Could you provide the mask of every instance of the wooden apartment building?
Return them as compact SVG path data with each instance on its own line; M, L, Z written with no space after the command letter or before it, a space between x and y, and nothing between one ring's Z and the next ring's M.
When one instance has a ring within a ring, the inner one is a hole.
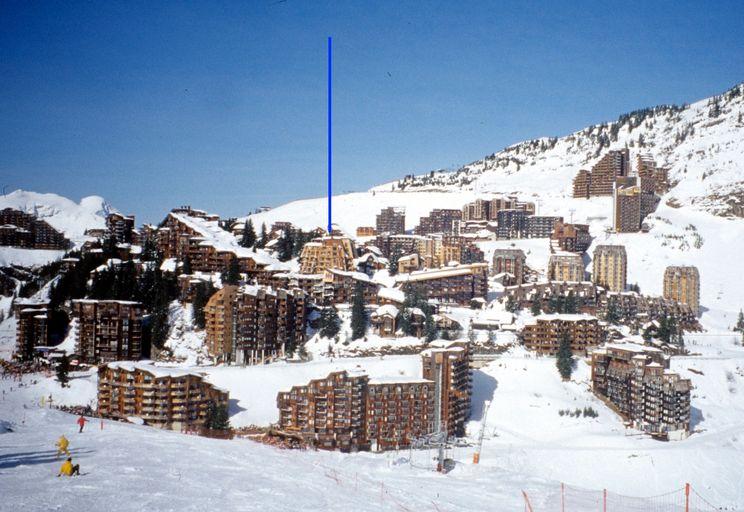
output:
M467 347L450 345L433 348L422 354L424 378L410 377L372 378L360 371L336 371L321 379L313 379L307 385L294 386L288 391L278 393L279 426L282 430L299 434L319 448L346 451L371 450L380 451L407 447L415 439L433 432L438 421L453 435L462 435L469 410L471 384L468 366L469 359Z
M655 436L671 439L681 439L688 435L690 428L691 411L690 398L692 385L690 380L681 378L679 374L669 370L669 359L657 349L631 343L612 343L592 352L592 385L594 393L606 401L619 414L625 419L631 421L634 427Z
M23 360L33 358L36 347L49 345L49 302L30 299L16 299L13 306L14 314L16 321L16 357Z
M34 215L10 208L0 209L0 246L9 246L36 249L44 249L65 250L70 247L70 241L66 239L63 233L55 229L45 221L38 218Z
M485 297L488 290L488 263L465 264L453 265L436 269L422 270L396 276L396 285L405 291L412 288L417 288L423 291L427 298L443 302L463 304L469 304L472 299Z
M439 406L435 411L434 424L441 424L441 430L446 431L448 435L461 437L465 435L465 426L470 414L472 387L472 372L470 368L471 358L468 344L464 342L438 340L430 343L428 348L421 353L424 378L434 382L435 392L435 399ZM438 389L442 391L437 394Z
M140 303L130 301L79 299L72 302L73 313L77 323L76 353L83 363L94 364L120 360L136 360L142 358L142 332L143 308Z
M321 274L328 269L336 269L348 271L354 270L355 248L352 240L346 237L334 236L324 236L307 243L304 246L300 258L302 274Z
M565 337L570 341L572 352L586 354L588 349L595 347L603 341L603 330L596 317L585 314L542 314L537 316L531 321L525 324L520 335L523 343L527 349L535 351L540 354L551 355L557 354L561 342Z
M148 425L176 430L186 428L203 426L207 418L207 412L210 405L227 407L229 402L228 392L222 390L205 381L202 375L191 371L129 361L120 361L101 365L98 370L98 411L101 416L122 420L132 417L141 418Z

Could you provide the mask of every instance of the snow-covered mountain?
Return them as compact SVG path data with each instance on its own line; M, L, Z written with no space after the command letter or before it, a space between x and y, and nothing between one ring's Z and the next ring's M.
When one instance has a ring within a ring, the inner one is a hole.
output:
M96 196L83 197L79 203L53 193L40 193L21 190L17 190L0 197L0 209L9 208L17 209L27 213L32 214L45 221L54 228L64 233L67 238L77 245L85 240L84 231L88 229L105 227L105 219L108 214L115 211L102 197Z
M660 166L668 169L673 188L666 199L674 204L690 206L724 216L733 215L744 217L744 84L739 84L722 94L684 106L666 105L643 109L619 116L617 121L590 126L561 138L548 137L522 142L464 166L455 172L435 171L419 176L409 176L399 181L375 187L376 191L470 190L478 193L495 192L513 192L571 196L571 181L579 169L588 168L608 150L628 147L632 153L645 153L653 157Z

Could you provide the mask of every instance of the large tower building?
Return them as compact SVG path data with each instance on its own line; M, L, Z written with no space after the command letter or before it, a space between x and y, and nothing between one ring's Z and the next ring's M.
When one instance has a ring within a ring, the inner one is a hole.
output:
M620 245L599 245L594 249L593 262L592 282L613 292L620 292L624 291L627 283L627 256L624 246Z
M389 207L381 210L380 214L376 215L376 230L377 234L386 233L393 235L401 234L405 233L405 208L395 207Z
M639 185L622 185L618 183L615 187L614 192L613 204L614 208L613 223L615 232L636 232L640 231L642 218L642 194Z
M664 275L663 290L664 298L673 300L688 305L694 311L696 315L699 314L700 278L697 267L691 266L670 266L666 268Z

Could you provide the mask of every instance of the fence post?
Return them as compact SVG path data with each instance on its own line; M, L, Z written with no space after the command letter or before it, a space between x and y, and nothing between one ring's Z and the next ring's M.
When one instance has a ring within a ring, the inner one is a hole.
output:
M689 506L690 488L690 484L686 482L685 487L685 512L689 512Z
M603 512L607 512L607 490L605 489L603 489Z
M564 483L561 483L561 512L565 512L565 504L564 487Z
M523 490L522 493L525 500L525 507L527 512L533 512L527 493Z

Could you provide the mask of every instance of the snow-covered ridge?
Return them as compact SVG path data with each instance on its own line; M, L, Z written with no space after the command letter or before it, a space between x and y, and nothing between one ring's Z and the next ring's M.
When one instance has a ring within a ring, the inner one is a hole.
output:
M105 219L108 214L115 211L102 197L96 196L83 197L79 203L56 194L48 193L40 193L21 190L17 190L0 197L0 209L13 208L35 216L45 221L54 228L60 231L77 246L85 241L84 232L88 229L100 229L105 228Z
M614 122L594 125L561 138L545 137L519 143L464 166L454 172L435 171L375 187L370 191L459 191L468 190L478 193L497 192L532 193L570 196L572 179L579 169L589 167L609 149L629 147L632 153L645 153L654 158L659 165L669 169L670 180L675 187L664 200L673 199L678 205L688 205L720 215L744 216L744 84L739 84L725 93L684 106L666 105L643 109L622 115Z

